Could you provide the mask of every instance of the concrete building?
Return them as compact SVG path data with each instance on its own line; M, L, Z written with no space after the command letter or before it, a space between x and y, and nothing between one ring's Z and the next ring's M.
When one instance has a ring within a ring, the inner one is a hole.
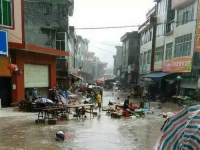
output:
M154 61L151 60L154 60L155 45L156 33L156 7L155 5L152 9L147 12L146 17L146 21L139 27L138 32L141 34L140 39L140 64L139 71L140 75L143 75L148 74L153 71L154 65Z
M163 72L163 68L164 52L166 44L170 44L167 46L171 46L170 43L171 43L170 41L166 41L166 35L170 35L172 32L173 28L171 28L172 26L175 13L175 12L171 7L172 0L158 0L157 3L157 16L156 14L157 19L156 36L156 47L155 52L154 67L153 71Z
M55 42L59 35L57 34L64 32L68 29L68 15L73 15L73 1L59 0L61 1L56 2L53 0L48 0L44 2L39 0L25 0L27 1L19 0L15 1L9 0L6 1L6 7L2 8L7 10L0 12L1 18L7 16L5 20L0 20L1 33L7 33L8 40L8 45L9 49L8 54L5 58L0 57L1 64L0 79L1 88L0 89L0 97L2 100L2 106L10 106L11 102L16 102L25 99L25 91L29 92L30 96L34 87L38 87L38 96L42 96L44 97L48 96L48 89L53 87L56 83L56 57L65 57L70 54L66 51L66 46L62 39L66 39L65 34L62 34L62 38L60 42L61 43ZM18 67L11 74L7 67L10 63L14 64ZM0 37L2 39L4 37Z
M139 64L140 46L140 34L136 31L132 31L134 32L129 32L122 36L121 38L121 42L123 42L122 59L122 73L123 73L121 77L123 80L122 82L125 84L133 84L138 83L139 73Z
M179 91L181 95L192 95L192 91L193 92L197 89L198 85L198 72L199 68L194 66L199 66L197 65L199 64L194 62L199 62L199 53L196 48L195 45L198 41L196 38L196 28L197 24L195 20L197 19L199 2L198 0L188 0L190 1L182 0L172 0L172 4L171 7L175 12L174 23L172 24L173 28L171 36L166 36L166 40L163 71L165 72L167 71L173 73L179 73L179 74L181 78ZM196 51L196 53L193 52ZM187 16L185 15L188 14ZM196 58L194 57L197 56Z
M91 82L94 80L93 68L94 62L95 53L93 52L88 52L85 59L84 64L84 69L86 73L87 71L87 75L85 79L85 80Z
M85 61L87 56L88 50L88 48L89 40L85 39L80 36L77 36L77 43L78 47L77 45L78 48L76 56L77 56L76 59L76 64L77 62L76 69L77 70L79 71L76 71L77 75L81 76L84 80L85 79L87 78L87 74Z
M118 76L120 76L120 69L122 65L122 46L118 46L114 47L116 48L116 55L113 56L114 60L114 64L113 75Z
M198 18L199 20L198 11L199 1L195 0L156 0L157 4L157 9L156 16L157 20L156 27L155 52L155 54L152 54L151 64L153 64L152 69L148 69L148 64L147 67L147 74L150 73L150 74L143 77L159 78L161 79L170 75L173 80L178 83L174 86L177 92L172 94L189 95L195 95L191 93L196 91L197 88L199 88L198 82L199 70L200 63L199 62L200 58L200 54L198 36L200 32L197 25ZM141 57L145 58L143 53L143 49L145 47L141 44ZM141 59L141 67L145 61L149 61L147 56L147 60ZM151 49L153 44L149 45L145 45L148 46L144 49ZM144 74L146 73L142 73L142 67L140 73ZM151 26L155 24L152 22ZM160 83L163 80L159 80Z
M99 57L96 57L95 55L94 59L92 73L94 78L93 78L95 82L98 78L104 78L104 76L106 73L107 67L107 63L103 62L100 61Z

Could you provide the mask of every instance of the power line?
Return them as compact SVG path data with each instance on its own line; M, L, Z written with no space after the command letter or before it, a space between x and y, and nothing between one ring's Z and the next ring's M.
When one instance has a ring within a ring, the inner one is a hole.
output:
M86 30L101 29L109 29L124 28L139 27L143 25L129 25L127 26L117 26L103 27L95 27L81 28L74 28L77 30ZM169 22L163 22L159 23L152 23L149 25L156 25L165 24L169 24L171 23ZM182 21L173 21L175 22L171 22L172 24L175 23L182 23ZM194 19L188 22L194 22L195 20L195 22L198 20Z
M112 52L98 47L94 47L101 50L106 51L113 54L116 54Z
M99 42L95 41L93 42L99 43L105 45L114 47L117 46L122 46L120 45L116 45L103 42Z
M77 30L85 30L98 29L109 29L122 28L129 28L134 27L138 27L141 25L132 25L130 26L119 26L105 27L97 27L83 28L74 28Z

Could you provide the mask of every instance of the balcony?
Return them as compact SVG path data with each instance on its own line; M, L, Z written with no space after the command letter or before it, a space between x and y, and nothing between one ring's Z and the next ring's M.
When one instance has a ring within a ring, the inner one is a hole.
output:
M153 7L153 8L149 10L146 14L146 18L148 18L152 16L155 16L156 14L156 6Z
M140 33L145 29L154 25L155 23L156 25L156 17L149 17L138 29L138 33Z

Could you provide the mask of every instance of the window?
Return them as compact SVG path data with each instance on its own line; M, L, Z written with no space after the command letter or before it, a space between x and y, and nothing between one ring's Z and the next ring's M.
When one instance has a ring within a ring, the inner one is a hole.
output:
M152 39L152 30L150 30L152 29L148 30L141 34L141 45L145 44L151 41Z
M157 29L156 36L158 37L159 36L163 36L165 31L164 26L165 28L164 23L157 25Z
M0 25L7 26L12 26L12 4L11 6L12 2L11 0L0 0Z
M194 4L192 4L190 5L178 10L177 17L177 26L179 26L187 23L193 21L194 15Z
M129 40L127 40L126 43L126 52L129 48Z
M149 50L147 56L147 64L151 64L151 50Z
M141 53L140 56L140 66L142 66L143 57L143 53Z
M52 4L50 3L45 3L44 10L45 11L44 15L51 15L52 13Z
M65 51L65 32L58 32L56 36L56 49L59 50Z
M147 52L144 52L143 61L143 65L146 65L147 63Z
M166 0L160 0L162 1L158 2L157 14L160 15L166 11L167 5Z
M173 43L168 43L166 46L166 51L165 60L171 60L172 58L172 51Z
M175 46L174 57L178 57L189 56L191 51L191 46L192 34L188 34L180 37L177 37L175 40Z
M155 53L156 57L155 55L155 61L163 61L163 56L164 46L159 46L161 47L157 47L156 50L156 55Z

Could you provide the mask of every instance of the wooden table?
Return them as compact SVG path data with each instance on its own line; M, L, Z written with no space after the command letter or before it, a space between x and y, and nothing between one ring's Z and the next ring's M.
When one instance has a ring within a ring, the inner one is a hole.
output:
M70 110L69 112L70 108L75 108L76 110L77 116L77 120L80 116L80 114L81 112L77 109L81 107L83 111L84 107L89 106L90 108L90 117L91 119L91 114L93 114L93 110L94 104L81 104L79 105L55 105L58 107L54 107L44 108L40 110L39 109L38 116L38 120L43 120L41 121L45 122L45 119L53 119L56 117L58 117L58 114L61 113L63 114L61 115L63 115L70 112ZM53 116L50 118L50 113ZM83 117L83 112L82 114L82 119ZM93 116L94 118L94 115Z

